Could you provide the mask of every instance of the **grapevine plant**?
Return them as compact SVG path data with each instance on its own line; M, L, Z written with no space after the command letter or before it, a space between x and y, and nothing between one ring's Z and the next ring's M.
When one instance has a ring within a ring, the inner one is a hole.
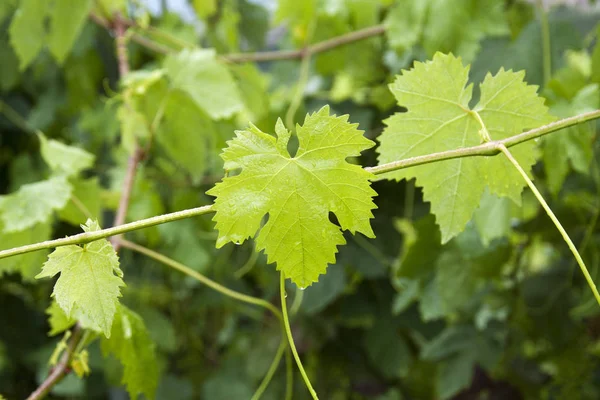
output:
M162 366L156 336L145 320L161 318L139 305L144 279L127 280L130 269L152 260L238 302L260 308L272 318L279 341L252 393L232 388L203 389L205 398L291 398L294 393L318 399L319 386L312 384L324 368L297 349L291 320L323 283L340 273L335 267L346 247L360 249L381 262L396 293L391 310L397 315L416 309L425 323L444 319L448 325L428 333L396 338L396 318L378 317L376 327L392 337L365 339L372 364L382 363L386 379L419 379L436 367L436 382L424 389L388 390L378 399L423 398L450 398L469 388L476 368L494 369L500 361L495 348L503 335L485 336L493 324L508 320L507 309L482 300L491 292L498 303L514 289L522 254L534 254L547 238L560 237L555 246L570 251L583 276L598 306L600 294L577 246L550 205L566 184L570 170L591 176L595 119L600 118L598 81L600 53L597 46L591 59L586 48L566 54L566 67L553 72L549 11L540 5L487 0L459 6L457 1L366 2L347 0L343 12L332 2L300 2L281 0L273 17L288 24L296 50L232 53L241 46L236 30L246 13L261 7L247 1L194 1L191 5L207 28L202 47L194 41L195 31L178 22L163 20L158 28L139 2L92 0L14 0L0 4L0 19L7 28L8 41L1 50L13 57L0 68L4 93L16 87L20 74L42 75L44 62L64 67L69 96L81 95L82 104L65 103L58 120L78 115L79 106L90 113L80 119L69 144L42 112L23 120L8 98L0 104L6 118L36 143L35 154L44 172L12 180L10 193L0 196L0 272L20 274L24 282L52 283L51 293L43 295L51 336L60 336L49 358L50 368L29 398L42 399L73 374L94 377L94 350L120 361L121 381L131 397L156 398ZM540 35L543 97L539 86L527 83L527 71L501 66L482 75L476 56L485 50L482 39L524 32L527 14ZM248 286L235 283L236 291L220 283L219 272L212 280L197 263L209 253L198 237L224 252L249 253L249 258L235 274L238 279L250 272L279 291L280 307L271 302L270 288L260 297L250 296ZM93 78L80 80L80 74L99 62L92 43L99 31L113 34L117 74L102 83L109 97L98 102ZM268 83L254 63L298 59L297 81L284 92L271 92L281 105L268 112L264 97ZM404 215L388 221L401 236L399 256L391 262L374 241L388 234L377 223L379 198L399 203L402 192ZM336 111L343 100L380 107L381 133L366 132L353 116ZM327 100L303 104L313 68L325 77L336 72ZM373 64L373 50L385 46L378 36L386 35L389 77ZM155 183L164 178L178 191L169 200L174 211L167 212ZM518 218L554 226L539 235L514 227ZM595 207L580 250L593 240L599 207ZM304 392L294 388L292 360L303 379ZM423 364L412 369L412 346L419 347ZM347 291L356 291L366 273L356 274ZM538 186L536 165L541 159L546 177ZM270 269L255 273L263 253ZM256 37L256 31L243 32L252 50ZM167 277L183 290L192 281ZM86 126L103 130L101 135L85 136ZM22 157L12 168L27 168L29 157ZM597 315L598 309L579 305L586 315ZM278 380L279 364L285 356L285 376ZM284 382L278 392L268 392L273 381ZM108 223L102 210L114 210L114 221ZM137 300L126 301L130 291L138 290ZM149 62L144 51L161 54ZM46 102L53 103L56 92L50 90ZM325 398L336 398L325 384ZM514 319L525 318L517 305ZM594 388L588 389L583 398L593 398ZM536 355L545 351L528 343ZM63 225L52 227L56 215ZM592 296L580 293L587 305ZM172 315L184 312L173 305ZM539 208L545 216L532 218ZM340 59L348 64L338 71ZM210 150L221 149L217 159Z

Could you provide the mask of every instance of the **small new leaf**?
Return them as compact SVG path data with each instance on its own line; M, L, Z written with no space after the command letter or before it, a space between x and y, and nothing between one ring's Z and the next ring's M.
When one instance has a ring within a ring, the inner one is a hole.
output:
M158 381L158 367L155 352L155 346L143 321L139 315L122 305L118 305L117 312L111 332L110 338L103 339L101 346L104 354L112 354L121 362L124 367L122 382L126 385L131 398L136 399L140 393L150 399L154 398Z
M348 116L330 116L328 107L307 116L303 126L296 127L300 147L292 158L287 149L290 134L279 120L276 126L277 139L253 126L246 131L238 131L222 154L226 170L241 170L239 175L227 177L206 193L215 196L216 227L219 231L218 248L229 242L242 243L257 232L265 215L269 214L269 220L261 229L257 239L257 248L266 252L269 262L277 262L277 268L300 287L306 287L317 281L319 275L325 273L327 264L334 262L337 246L345 243L340 227L353 233L357 231L369 237L375 237L370 225L371 211L376 207L371 198L376 195L369 182L374 176L359 166L346 162L347 157L358 156L361 151L373 147L374 143L364 137L355 124L347 123ZM329 212L334 212L341 226L329 221Z
M380 137L379 160L381 164L397 160L431 153L477 145L483 141L503 139L552 121L543 99L537 96L535 86L529 86L523 81L524 73L500 70L495 76L488 74L480 86L481 96L478 104L473 108L468 107L472 97L472 85L467 85L469 68L463 66L459 57L437 53L432 60L424 63L416 63L413 69L403 72L390 87L399 104L409 110L404 113L397 113L385 121L387 126ZM417 184L423 187L425 201L431 202L431 209L441 230L443 244L463 230L478 205L486 187L495 195L510 198L519 204L521 192L525 184L517 171L504 156L482 158L461 158L423 165L387 174L388 179L416 178ZM511 148L511 153L528 173L535 161L535 143L530 141Z
M74 245L60 247L50 254L40 273L35 278L51 277L60 273L52 294L68 318L72 317L78 319L84 327L104 333L105 337L110 337L113 320L120 295L120 287L125 286L119 266L118 258L111 244L105 238L86 244L82 247ZM89 220L82 228L87 232L100 230L97 222Z

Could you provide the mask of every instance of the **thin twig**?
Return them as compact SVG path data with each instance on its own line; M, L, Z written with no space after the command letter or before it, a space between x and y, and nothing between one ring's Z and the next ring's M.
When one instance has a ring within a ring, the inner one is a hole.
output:
M306 53L311 55L327 51L343 45L375 36L382 35L385 31L384 25L376 25L371 27L366 28L338 36L312 45L304 49L296 50L270 51L266 52L246 53L236 53L222 56L223 60L235 63L253 62L268 61L283 60L302 59Z
M39 400L44 398L51 391L53 387L65 377L69 371L69 367L77 347L83 336L83 330L80 325L76 325L74 329L67 348L62 355L58 363L52 368L51 372L41 385L26 399L29 400Z
M485 156L493 156L500 152L498 145L502 144L508 148L545 135L567 127L576 125L580 123L600 118L600 109L573 117L566 118L520 134L502 140L488 142L481 145L461 149L451 150L415 157L363 169L377 175L414 166L462 157ZM81 244L132 231L169 222L215 212L212 205L206 205L201 207L174 212L153 217L97 231L87 232L64 238L47 241L14 248L0 251L0 259L39 250L74 244Z
M297 351L293 338L291 330L289 318L287 308L286 299L287 295L285 291L285 277L282 271L280 274L280 295L283 319L284 324L289 344L298 368L304 381L306 386L314 400L318 400L317 394L312 385L304 368L301 360Z
M134 32L131 36L131 40L148 49L157 53L162 54L167 54L175 52L174 50L166 46L162 45ZM110 31L114 30L110 21L101 16L93 12L89 14L89 18L95 23L100 26ZM123 21L128 25L126 26L131 26L132 21L123 18Z

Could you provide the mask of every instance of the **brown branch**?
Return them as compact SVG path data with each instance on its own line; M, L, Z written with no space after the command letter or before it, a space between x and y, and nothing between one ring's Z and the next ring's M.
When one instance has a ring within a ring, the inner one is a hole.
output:
M174 50L166 46L162 45L147 38L137 33L132 33L130 37L132 41L133 41L146 48L157 53L164 54L174 53ZM113 27L110 21L101 16L97 14L92 12L89 17L93 22L102 27L110 31L113 31ZM122 21L128 27L136 25L134 22L128 19L121 17Z
M346 44L372 37L382 35L385 31L385 26L381 24L359 30L345 34L326 40L317 43L303 49L271 51L250 53L235 53L219 56L224 61L234 63L302 59L307 53L311 55L328 51ZM161 54L167 54L175 52L173 49L155 42L137 33L131 34L131 40L151 50ZM110 21L95 13L90 13L90 19L99 25L109 30L114 29ZM120 17L122 24L126 27L137 27L136 22L132 20Z
M386 31L384 25L377 25L352 32L342 35L320 42L299 50L289 50L251 53L237 53L221 56L223 60L234 63L283 60L300 59L304 57L307 53L311 55L318 53L327 51L346 44L383 34Z
M125 223L126 216L130 201L138 165L143 155L143 152L136 142L133 153L129 156L126 173L124 181L118 208L114 219L113 226L121 225ZM129 74L130 70L127 47L127 38L128 20L116 13L113 24L114 28L119 74L121 81ZM111 243L117 252L120 247L119 236L111 238Z
M44 398L58 382L60 382L70 371L69 367L76 349L83 337L83 330L80 325L76 325L74 329L67 348L62 355L58 363L52 368L51 372L41 385L26 399L29 400L39 400Z

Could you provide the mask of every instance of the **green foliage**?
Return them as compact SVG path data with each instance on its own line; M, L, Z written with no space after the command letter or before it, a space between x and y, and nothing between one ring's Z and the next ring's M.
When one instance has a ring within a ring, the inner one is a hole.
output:
M509 31L504 15L503 4L495 0L470 0L466 2L461 0L428 0L419 2L409 1L401 1L390 12L385 21L388 37L391 45L405 51L416 45L421 45L430 57L438 51L445 52L453 52L468 61L472 60L478 51L480 40L486 36L503 36Z
M52 139L48 140L42 133L38 134L41 146L40 151L44 160L52 170L60 174L63 174L68 176L77 174L82 171L91 167L94 162L94 156L83 150L76 147L68 146Z
M23 70L31 63L43 47L45 33L45 20L47 9L49 2L42 0L23 0L20 5L14 16L9 29L11 43L20 61L20 69Z
M72 327L76 323L76 319L68 317L60 306L56 301L52 301L50 305L46 310L46 314L48 314L48 322L50 326L50 331L47 335L53 336L63 332Z
M48 223L53 211L63 208L69 199L71 195L72 188L64 176L56 176L46 180L21 186L18 191L9 195L0 197L0 209L2 212L0 219L3 224L3 230L7 233L22 231L30 228L39 223Z
M137 398L139 393L149 398L154 398L157 386L158 376L158 367L155 352L155 346L141 317L133 311L122 305L118 305L110 333L102 342L102 349L104 354L113 354L124 367L122 382L126 385L131 398Z
M292 360L273 360L282 337L278 306L280 270L296 284L285 282L292 336L304 368L320 398L361 400L440 399L600 399L599 309L568 248L515 168L503 156L459 158L401 169L375 180L367 167L505 138L558 118L573 116L600 108L599 10L565 1L542 10L535 1L449 0L314 0L308 1L188 0L184 12L174 7L145 9L147 2L118 0L72 1L2 0L0 8L0 250L73 236L88 218L87 231L110 227L124 197L131 156L139 156L124 222L210 205L216 216L204 215L127 232L117 255L106 239L27 253L0 259L0 389L7 399L27 398L48 376L50 365L80 336L65 378L47 396L58 399L117 398L197 399L310 399ZM595 282L600 281L597 121L588 121L509 148L535 183L578 248ZM122 78L115 43L120 21L127 32L122 38L130 72ZM274 372L263 393L256 392L271 367ZM239 62L240 53L253 53L260 61Z
M241 96L230 72L216 59L214 50L185 50L166 59L164 66L166 73L170 80L172 88L182 90L190 96L199 108L215 119L226 118L241 110L243 106Z
M397 113L386 121L387 126L380 138L381 145L378 149L380 163L462 147L473 146L489 140L502 139L552 121L548 114L542 98L537 97L534 87L526 85L523 81L524 74L501 70L494 76L488 74L480 86L481 93L479 103L473 108L468 107L472 97L472 85L467 85L469 68L463 66L459 58L438 54L429 62L415 64L414 69L404 72L390 87L400 105L409 109L406 113ZM486 188L493 194L511 198L515 203L520 203L521 190L525 185L512 165L505 158L495 157L482 160L470 158L461 158L390 173L387 177L399 180L416 177L418 185L423 186L425 199L431 203L431 208L442 231L442 242L446 242L463 230L475 211ZM535 161L535 144L528 142L510 149L521 166L528 171Z
M103 239L80 246L73 245L60 247L50 254L41 272L35 278L51 277L60 273L52 294L58 304L68 318L74 317L79 320L84 327L104 333L106 337L110 337L119 297L121 296L120 287L125 286L122 278L123 274L119 266L118 258L111 244ZM100 229L96 221L89 220L82 228L87 232L95 231Z
M269 262L277 262L277 268L301 288L307 287L318 280L319 275L325 273L327 264L335 262L336 246L346 243L339 227L329 221L328 212L334 212L341 227L354 233L358 231L369 237L375 236L369 223L374 205L372 198L376 193L368 186L371 175L358 166L347 163L345 159L373 146L372 142L362 136L355 124L349 124L346 117L329 116L329 107L323 107L320 111L307 116L303 125L297 128L299 146L293 157L287 150L291 134L279 119L276 126L277 139L253 126L248 130L238 132L222 155L227 171L241 170L240 174L226 178L207 193L215 197L216 227L219 231L218 248L229 242L240 244L258 231L263 217L268 213L270 219L261 229L257 239L257 248L266 252Z
M59 64L64 62L83 26L93 3L93 0L82 0L75 2L67 0L55 0L50 15L50 24L51 28L48 40L48 48Z

